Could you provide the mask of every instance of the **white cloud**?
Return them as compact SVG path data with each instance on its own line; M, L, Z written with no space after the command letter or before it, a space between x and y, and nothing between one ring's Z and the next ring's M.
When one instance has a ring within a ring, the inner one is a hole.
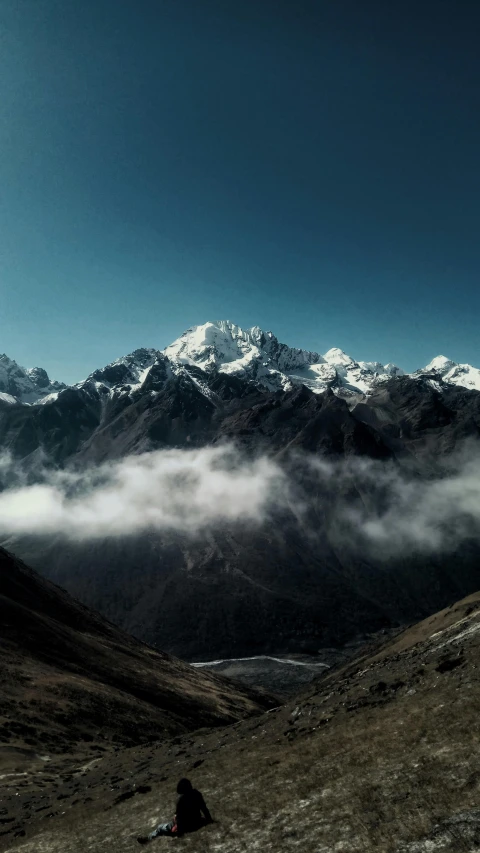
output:
M267 455L251 460L229 445L192 450L164 450L136 456L79 472L36 468L34 484L7 456L0 457L0 482L10 485L0 493L0 535L59 535L76 540L138 534L149 529L195 535L212 528L237 522L250 525L275 524L275 511L282 510L281 525L298 524L305 538L324 539L355 556L385 559L417 553L453 552L467 539L480 540L480 444L469 443L461 452L449 457L444 466L437 465L437 475L423 478L394 464L353 457L335 462L310 455L299 455L284 468Z
M315 500L329 506L329 535L344 546L359 553L381 558L408 556L412 553L454 552L467 539L480 540L480 445L469 441L461 450L441 461L437 461L435 474L420 476L417 470L408 470L392 463L379 462L363 458L350 458L337 463L331 463L311 457L308 464L314 474L320 493Z
M42 482L33 485L19 484L0 493L0 533L5 534L42 534L59 533L74 540L119 535L131 535L147 529L174 530L192 534L219 522L244 521L254 524L264 521L275 500L275 494L285 492L286 480L279 467L266 457L248 461L241 458L233 448L224 446L194 450L169 450L128 457L123 460L79 473L44 470Z

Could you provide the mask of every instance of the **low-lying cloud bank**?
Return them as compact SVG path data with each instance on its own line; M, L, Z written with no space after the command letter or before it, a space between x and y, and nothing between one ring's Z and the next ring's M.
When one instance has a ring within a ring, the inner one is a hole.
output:
M43 471L41 483L27 485L10 460L4 457L0 467L5 481L8 474L15 477L14 486L0 493L0 533L4 535L15 534L58 534L77 540L102 537L133 535L149 529L170 530L193 534L220 523L240 521L256 524L263 522L275 504L275 494L283 494L287 486L285 476L277 465L266 457L248 461L244 459L230 446L195 450L163 450L135 456L78 473L69 471Z
M211 447L194 450L163 450L128 458L81 472L36 470L37 483L29 483L26 474L7 456L0 457L0 480L5 486L0 495L0 535L57 535L76 540L140 534L149 529L197 535L215 527L238 522L249 525L301 523L304 533L357 553L383 559L415 553L452 552L468 539L480 542L480 445L470 442L434 477L421 479L393 465L355 457L332 463L314 456L300 455L285 468L267 455L254 460L244 457L233 446Z
M470 442L443 462L438 462L436 474L423 477L401 469L397 465L360 458L353 458L334 464L311 458L308 466L316 471L320 490L325 496L329 495L331 508L327 525L331 539L358 553L385 559L417 554L452 553L468 540L476 540L480 546L480 445Z

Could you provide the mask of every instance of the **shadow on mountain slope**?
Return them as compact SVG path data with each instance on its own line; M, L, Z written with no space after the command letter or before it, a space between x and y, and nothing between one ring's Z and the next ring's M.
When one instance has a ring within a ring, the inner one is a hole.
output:
M0 702L0 751L26 747L31 751L54 753L70 752L87 743L93 752L113 742L124 746L180 734L203 725L221 725L261 711L272 704L266 695L236 686L222 678L199 672L173 657L156 651L119 630L38 575L0 548L0 661L2 676L2 690Z

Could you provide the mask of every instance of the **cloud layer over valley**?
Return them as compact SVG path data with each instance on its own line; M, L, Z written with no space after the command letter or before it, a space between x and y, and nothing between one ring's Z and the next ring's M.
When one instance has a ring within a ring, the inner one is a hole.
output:
M425 479L410 474L393 464L352 457L335 463L315 456L300 456L283 466L271 457L246 458L230 445L191 450L164 450L135 456L80 472L40 469L34 482L6 455L0 458L0 480L4 487L0 495L0 536L57 535L77 541L114 536L131 536L148 530L167 531L193 536L224 525L301 524L306 535L336 543L348 550L378 558L391 558L412 553L451 552L466 540L480 540L480 445L471 443L448 460L448 467Z
M467 540L475 540L480 543L480 445L468 441L460 451L437 463L435 474L430 471L423 477L391 462L387 463L356 457L333 464L311 456L308 463L316 478L317 500L330 507L326 524L331 540L361 554L383 559L419 554L451 553Z
M250 461L241 458L233 448L224 446L197 450L164 450L133 456L81 472L43 470L42 482L28 485L9 459L4 457L0 469L5 484L8 471L15 485L0 493L0 533L5 534L60 534L77 540L100 537L133 535L147 529L170 530L193 534L217 524L236 521L255 523L263 521L274 502L274 494L283 494L286 484L285 476L274 462L265 457Z

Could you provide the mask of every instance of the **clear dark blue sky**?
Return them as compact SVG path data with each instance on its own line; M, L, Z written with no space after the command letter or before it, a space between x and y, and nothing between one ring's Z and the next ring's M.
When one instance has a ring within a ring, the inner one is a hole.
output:
M163 347L190 325L219 317L271 329L286 343L324 351L337 345L356 358L394 361L411 370L439 353L480 366L480 2L474 0L140 0L2 0L0 7L0 290L1 304L0 349L27 366L39 363L61 380L77 381L95 367L142 345Z

